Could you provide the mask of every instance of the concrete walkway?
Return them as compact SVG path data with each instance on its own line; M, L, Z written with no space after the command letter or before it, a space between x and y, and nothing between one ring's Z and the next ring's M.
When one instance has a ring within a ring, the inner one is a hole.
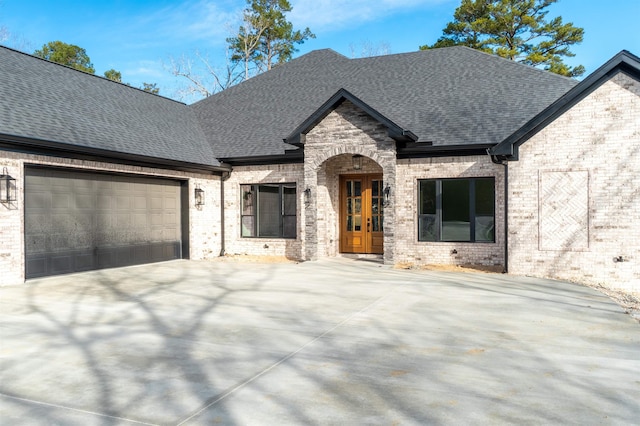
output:
M4 425L121 425L146 424L187 425L262 425L291 424L320 425L527 424L637 424L640 418L640 324L610 300L591 289L566 283L489 274L401 271L366 261L336 260L293 264L269 264L181 261L35 280L23 286L0 288L0 423Z

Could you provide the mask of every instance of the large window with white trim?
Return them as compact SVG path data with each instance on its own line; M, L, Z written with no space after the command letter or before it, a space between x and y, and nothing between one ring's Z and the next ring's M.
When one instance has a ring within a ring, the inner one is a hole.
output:
M241 237L288 238L296 238L296 210L296 185L292 182L282 184L263 184L241 185Z
M418 180L418 241L467 242L495 242L495 178L440 179Z

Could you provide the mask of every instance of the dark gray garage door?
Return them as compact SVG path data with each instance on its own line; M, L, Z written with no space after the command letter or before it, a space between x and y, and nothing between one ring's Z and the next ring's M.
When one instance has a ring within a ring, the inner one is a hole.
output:
M181 196L181 182L166 179L146 178L45 168L29 167L25 173L25 224L26 274L28 278L170 260L182 257Z

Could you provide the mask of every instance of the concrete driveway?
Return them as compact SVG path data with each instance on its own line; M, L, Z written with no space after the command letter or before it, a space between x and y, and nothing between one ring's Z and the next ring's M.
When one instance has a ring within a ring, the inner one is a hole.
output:
M34 280L23 286L0 288L0 423L8 425L94 425L165 424L170 425L381 424L637 424L640 418L640 324L607 298L589 288L566 283L500 275L395 270L368 261L334 260L294 264L269 264L181 261Z

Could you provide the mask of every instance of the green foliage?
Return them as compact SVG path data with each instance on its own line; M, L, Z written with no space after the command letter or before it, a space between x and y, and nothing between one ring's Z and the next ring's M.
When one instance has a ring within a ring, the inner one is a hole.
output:
M583 74L585 70L582 65L572 68L563 62L563 58L576 56L569 50L571 46L583 41L584 30L575 26L571 23L563 23L562 17L546 20L547 8L559 0L463 0L454 13L454 21L447 24L441 37L432 45L419 46L422 50L434 48L462 45L534 66L541 66L545 69L558 74L575 77Z
M146 92L148 92L154 94L159 94L160 89L158 88L156 83L149 83L143 82L143 86L140 88Z
M94 74L95 70L91 61L85 50L75 45L68 44L60 41L54 41L43 45L42 49L36 50L34 53L35 56L73 68L82 71L92 74Z
M122 76L120 72L114 69L111 69L104 72L104 76L108 79L119 83L122 83Z
M292 10L289 0L247 0L248 7L244 10L243 23L240 27L236 36L227 39L232 54L230 59L235 62L245 62L245 78L249 78L249 64L254 64L258 71L269 70L275 65L289 61L297 50L295 46L302 43L310 38L316 37L307 27L302 31L293 29L292 23L287 20L285 14Z

